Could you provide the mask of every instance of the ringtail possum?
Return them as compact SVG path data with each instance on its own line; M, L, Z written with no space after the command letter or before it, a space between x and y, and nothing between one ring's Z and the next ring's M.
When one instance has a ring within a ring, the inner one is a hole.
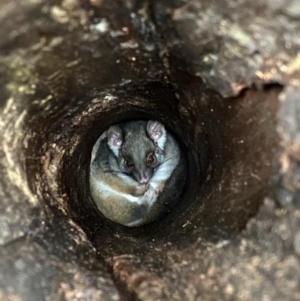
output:
M155 205L160 196L163 192L166 182L169 180L180 161L181 153L178 145L174 138L166 130L163 124L157 121L149 120L151 121L132 121L110 126L110 128L102 134L93 147L90 166L90 189L91 195L95 203L102 214L109 219L120 224L130 227L142 225L153 220L158 216L159 210L159 206ZM154 212L152 208L156 208Z

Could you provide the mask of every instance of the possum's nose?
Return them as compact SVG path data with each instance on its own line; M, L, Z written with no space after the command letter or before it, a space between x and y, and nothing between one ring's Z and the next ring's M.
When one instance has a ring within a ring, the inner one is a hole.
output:
M138 182L142 184L144 184L148 183L150 179L152 176L152 175L151 171L147 170L143 171L141 171L138 176Z
M149 179L150 179L149 176L145 175L147 174L143 174L141 175L140 175L139 179L139 183L144 184L148 183Z

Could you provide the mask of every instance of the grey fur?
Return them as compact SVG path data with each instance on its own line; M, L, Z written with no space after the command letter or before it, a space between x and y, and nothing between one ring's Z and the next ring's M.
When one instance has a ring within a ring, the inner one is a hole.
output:
M159 206L155 205L158 199L162 199L164 188L167 182L180 161L181 155L178 145L172 136L166 132L163 125L154 121L134 121L120 124L109 128L107 132L100 137L93 148L90 170L90 182L91 194L99 210L108 218L114 221L127 226L136 226L153 221L160 213ZM159 130L159 140L155 141L150 138L151 134L149 125L155 125L155 129ZM149 154L153 154L156 159L152 166L145 164ZM120 137L122 144L116 147L114 138L121 133ZM108 185L106 180L109 176L113 184ZM129 167L126 161L131 162L133 166ZM129 188L134 190L131 190L136 192L129 193ZM152 208L156 208L154 214ZM163 146L163 150L158 146ZM170 190L169 186L166 190Z

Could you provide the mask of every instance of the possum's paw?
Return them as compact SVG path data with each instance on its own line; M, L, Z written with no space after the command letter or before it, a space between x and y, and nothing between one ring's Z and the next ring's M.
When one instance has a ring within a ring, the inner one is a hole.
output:
M135 196L143 196L145 194L149 187L149 184L140 184L142 185L138 185L135 190L133 194Z

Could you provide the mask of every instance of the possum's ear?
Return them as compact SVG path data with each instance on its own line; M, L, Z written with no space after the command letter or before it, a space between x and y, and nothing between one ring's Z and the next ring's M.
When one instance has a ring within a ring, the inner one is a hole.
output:
M147 125L147 132L149 136L159 147L159 148L164 149L165 144L166 140L166 133L165 126L161 123L157 121L150 120Z
M119 153L119 151L123 143L123 135L122 131L120 127L114 125L109 128L107 132L108 144L110 148L115 154L117 157Z

